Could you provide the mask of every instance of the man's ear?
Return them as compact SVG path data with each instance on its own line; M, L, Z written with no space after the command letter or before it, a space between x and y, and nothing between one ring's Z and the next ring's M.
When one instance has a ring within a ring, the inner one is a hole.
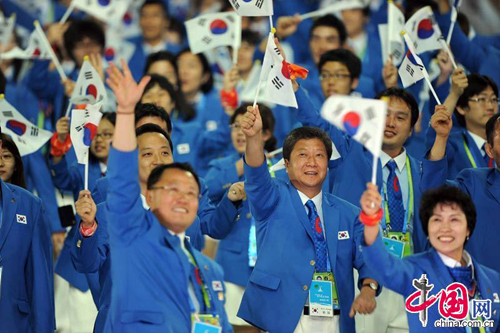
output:
M202 80L202 84L206 84L208 81L210 77L210 74L208 73L204 73L206 74L203 74L202 78L201 82Z
M493 147L487 142L485 145L485 150L488 156L493 159L494 158L493 153Z
M359 83L359 78L356 78L352 80L351 85L351 90L355 90L357 87Z
M285 168L287 173L288 173L289 161L286 159L284 159Z
M145 196L147 205L150 207L152 202L152 192L148 190L146 190Z
M465 115L467 111L465 108L459 107L457 106L456 108L459 114L461 114L462 116L466 116Z

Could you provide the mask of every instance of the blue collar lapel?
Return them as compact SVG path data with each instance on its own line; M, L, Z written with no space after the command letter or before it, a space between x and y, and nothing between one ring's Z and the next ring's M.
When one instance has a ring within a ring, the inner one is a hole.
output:
M300 221L305 229L311 240L312 241L313 241L313 237L310 222L306 213L306 211L298 193L297 189L289 182L288 187L294 208Z
M467 143L467 145L469 148L478 168L481 167L487 167L486 163L479 148L477 146L474 140L466 129L463 129L463 134Z
M437 275L443 287L445 288L454 281L447 267L442 261L439 255L435 249L431 248L429 251L431 256L432 266L431 270L432 269L438 273ZM434 289L432 294L435 294L439 292L439 290ZM429 282L432 283L432 281Z
M177 236L175 236L170 234L170 233L166 228L162 228L163 231L164 229L165 235L165 239L167 243L176 253L181 263L185 275L186 281L189 281L190 268L190 264L187 257L182 248L179 242L173 238Z
M498 203L500 204L500 171L497 169L491 169L488 175L487 180L488 184L487 188L488 190Z
M335 273L336 262L339 225L340 214L338 209L334 205L324 193L323 195L323 204L322 204L325 232L328 248L329 258L332 270ZM353 235L349 235L352 237Z
M1 223L0 234L0 250L1 250L6 240L11 227L14 222L16 218L16 214L18 203L19 196L14 189L10 187L2 181L0 181L1 185L2 195L2 214L0 222ZM33 221L27 221L27 223L33 223Z

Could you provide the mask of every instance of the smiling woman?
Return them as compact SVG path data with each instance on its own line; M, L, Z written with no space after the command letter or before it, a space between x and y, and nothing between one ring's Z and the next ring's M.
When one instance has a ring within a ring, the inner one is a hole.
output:
M24 169L22 159L18 149L11 137L5 134L1 134L0 138L2 142L2 153L0 161L0 177L4 182L13 184L26 189L26 184L24 174Z

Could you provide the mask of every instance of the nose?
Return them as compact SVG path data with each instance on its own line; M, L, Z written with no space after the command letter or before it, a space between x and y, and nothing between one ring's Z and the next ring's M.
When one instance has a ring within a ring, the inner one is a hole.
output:
M315 156L313 155L312 155L308 157L307 162L307 166L314 167L316 167L318 164Z
M386 122L386 126L392 128L396 127L395 126L395 117L390 115L388 117L387 115Z
M159 154L155 154L153 158L152 164L155 166L157 166L161 164L161 156Z

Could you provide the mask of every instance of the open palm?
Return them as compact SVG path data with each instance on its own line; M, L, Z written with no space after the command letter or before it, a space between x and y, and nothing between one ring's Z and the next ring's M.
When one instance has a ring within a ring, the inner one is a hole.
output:
M118 106L123 109L132 112L141 98L143 92L150 79L150 76L143 77L138 85L135 81L126 62L122 58L121 61L123 72L113 63L110 63L110 66L107 71L109 77L106 81L109 86L114 92Z

